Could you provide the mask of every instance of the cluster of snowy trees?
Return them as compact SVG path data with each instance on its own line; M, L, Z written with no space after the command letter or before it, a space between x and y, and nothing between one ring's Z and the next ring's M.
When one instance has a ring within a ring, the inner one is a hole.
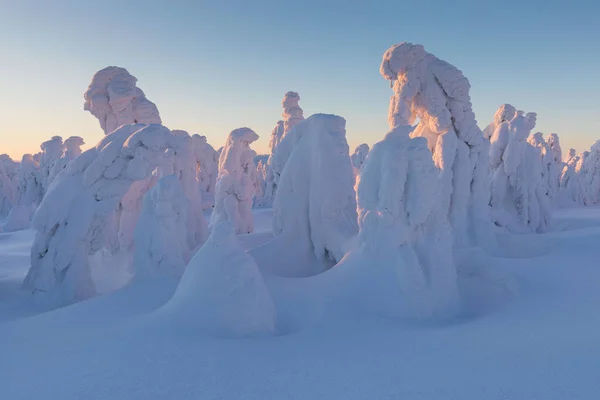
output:
M500 107L484 131L478 127L471 103L469 82L459 69L427 52L422 46L403 42L385 51L379 72L393 87L388 113L389 132L371 148L361 143L351 155L346 136L346 119L332 114L315 114L305 119L298 92L287 92L282 100L283 112L271 135L269 157L259 159L251 146L260 136L248 127L234 129L218 152L208 143L206 137L164 127L157 108L136 85L138 80L121 67L109 67L97 72L84 96L84 108L97 118L106 136L94 147L82 153L83 139L54 137L42 144L40 154L23 156L20 164L0 155L0 216L6 220L4 230L26 229L30 222L37 233L31 252L31 267L23 285L34 293L44 293L59 305L92 297L96 293L90 271L89 257L101 251L130 254L137 280L184 276L170 307L183 308L208 300L222 303L223 310L242 307L257 318L245 320L243 331L273 330L275 310L262 279L260 270L286 277L308 277L322 273L351 256L367 269L373 264L395 270L404 297L418 316L453 314L459 306L458 273L453 254L456 249L476 247L488 252L497 251L495 229L515 233L544 232L550 227L553 208L600 203L600 141L578 156L572 148L564 160L557 134L534 133L536 114L521 111L506 103ZM234 235L254 232L253 207L273 207L273 240L247 253L239 248ZM200 317L231 332L233 321L206 308ZM226 286L230 289L244 286L244 295L233 302L214 288ZM194 286L203 290L193 295Z

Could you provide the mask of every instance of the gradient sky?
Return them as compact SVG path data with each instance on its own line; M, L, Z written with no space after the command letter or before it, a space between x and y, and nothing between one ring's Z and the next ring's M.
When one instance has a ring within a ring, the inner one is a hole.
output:
M299 91L305 116L318 112L338 114L346 118L349 144L352 148L361 142L374 143L387 132L387 111L391 88L378 72L382 54L392 45L404 41L422 44L426 50L462 69L472 84L471 96L479 125L484 129L501 103L510 103L522 110L538 112L537 131L559 133L564 150L571 146L582 152L600 137L600 6L593 1L381 1L273 1L253 0L173 1L0 0L0 152L19 158L24 152L39 152L39 144L53 135L84 137L90 147L103 137L98 121L83 109L83 94L95 72L109 65L125 66L138 80L138 85L157 106L167 127L206 135L215 149L223 145L229 130L248 125L262 137L254 147L260 153L266 151L271 130L281 115L281 99L287 90Z

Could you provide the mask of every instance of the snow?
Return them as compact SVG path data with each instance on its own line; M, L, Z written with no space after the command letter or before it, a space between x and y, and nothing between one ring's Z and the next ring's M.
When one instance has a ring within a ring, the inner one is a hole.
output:
M392 83L394 94L390 100L388 120L391 129L404 125L411 125L419 119L412 136L426 138L435 163L440 171L440 201L444 203L453 232L455 247L466 247L477 245L490 250L495 245L491 236L492 223L489 206L489 169L488 160L489 144L478 127L472 108L469 92L470 86L468 79L454 66L426 52L423 46L404 42L393 46L384 53L380 69L381 75Z
M543 249L525 258L479 256L470 258L470 263L460 265L459 286L471 311L452 322L424 323L378 315L369 308L369 299L387 299L386 275L380 273L377 281L361 274L355 301L351 302L335 289L339 278L356 278L357 271L335 268L314 281L284 279L265 276L265 283L275 304L278 324L289 329L283 335L234 338L207 334L199 328L204 316L199 300L212 295L222 298L218 292L184 296L180 310L161 309L176 291L177 280L139 285L46 313L20 297L19 284L27 269L32 230L0 235L0 319L0 341L3 345L0 380L0 398L15 400L37 398L132 400L154 398L258 398L315 399L319 398L372 399L393 398L467 400L501 398L531 400L592 399L600 389L598 374L600 319L596 305L600 300L600 273L595 262L600 256L597 243L600 238L600 208L560 210L554 217L557 230L544 234L519 236L510 242L510 247ZM268 225L270 213L256 210L257 226ZM203 275L219 280L221 270L213 269ZM221 254L236 251L228 245ZM480 274L482 265L488 269L488 275Z
M219 159L219 173L216 185L215 206L211 221L211 228L225 221L230 221L234 224L236 233L251 233L254 229L253 217L251 212L254 195L256 191L256 182L257 176L256 167L253 160L256 153L250 148L250 144L258 139L258 136L252 129L244 127L232 131L228 137Z
M79 156L82 152L81 146L85 145L83 138L77 136L73 136L66 139L63 144L64 152L58 160L56 160L52 169L48 180L50 184L63 169L66 168L67 164L74 159Z
M113 66L109 66L99 71L94 75L90 84L84 95L84 110L88 111L97 118L106 135L123 125L135 123L152 124L161 124L162 122L156 105L147 99L143 91L136 86L137 79L124 68Z
M210 144L208 144L206 137L197 134L193 134L192 139L193 153L197 163L197 177L200 187L201 195L203 202L203 208L208 209L214 207L214 201L216 182L218 171L219 155Z
M41 182L43 194L46 193L51 183L52 177L51 175L56 163L58 162L62 155L64 150L62 137L58 136L54 136L49 140L41 144L42 153L39 164Z
M315 260L318 266L316 270L307 269L306 265L300 271L290 271L280 264L281 274L289 276L308 276L321 272L341 260L345 252L345 247L349 239L357 233L356 199L353 187L355 182L346 139L345 120L339 116L324 114L315 114L294 127L283 139L275 154L285 167L281 174L273 207L273 231L275 235L282 235L279 241L287 243L286 247L296 249L301 260Z
M351 159L355 175L358 175L360 169L364 163L367 156L370 150L368 144L365 143L358 145L355 149L354 153L351 155Z

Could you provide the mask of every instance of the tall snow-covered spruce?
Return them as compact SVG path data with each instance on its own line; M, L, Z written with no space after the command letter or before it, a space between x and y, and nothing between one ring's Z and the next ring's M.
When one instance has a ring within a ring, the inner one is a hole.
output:
M486 248L494 247L489 206L489 144L478 127L472 109L469 93L470 85L466 77L457 68L425 51L423 46L405 43L393 46L385 52L380 69L381 75L392 83L394 94L391 98L389 112L389 124L392 129L405 125L412 125L418 118L419 122L412 133L412 137L426 137L435 164L440 170L440 200L452 227L454 244L458 247L477 245Z
M63 173L59 174L37 210L33 220L33 227L37 232L31 251L31 265L23 286L35 293L45 293L51 303L56 305L65 304L85 299L96 294L90 275L88 257L105 246L105 229L108 218L133 183L148 178L159 164L167 149L172 147L177 139L168 129L161 125L132 124L123 126L109 134L94 147L83 153L69 164Z
M234 225L237 234L254 232L254 220L251 211L255 192L256 168L253 159L256 154L249 146L260 137L251 129L244 127L232 131L228 137L219 159L219 173L216 184L215 205L211 219L211 228L225 221L231 221Z
M290 91L285 94L282 101L283 111L282 115L284 119L283 121L278 121L272 132L269 145L270 149L270 155L267 161L265 182L265 187L262 200L259 202L259 206L266 207L272 207L277 189L278 182L284 166L279 163L278 160L273 158L277 148L285 135L291 131L293 127L304 120L303 111L299 104L300 97L298 93Z
M357 222L355 192L353 188L355 180L346 139L345 120L339 116L324 114L315 114L296 126L284 136L273 157L284 167L280 177L273 207L273 230L275 235L281 235L286 245L295 249L303 260L311 260L304 267L304 271L289 271L291 275L304 276L319 273L340 261L344 254L347 241L357 233Z
M205 136L194 134L192 138L193 153L196 160L196 170L197 178L200 188L204 209L208 209L214 207L214 202L216 183L218 172L219 155L207 141Z

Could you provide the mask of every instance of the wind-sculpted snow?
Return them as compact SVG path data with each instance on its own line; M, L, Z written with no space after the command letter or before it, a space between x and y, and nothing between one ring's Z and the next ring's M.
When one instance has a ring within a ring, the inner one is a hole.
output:
M228 221L220 223L214 227L208 240L192 259L188 265L173 297L160 311L162 315L170 318L187 330L198 331L212 335L228 337L238 337L271 334L275 332L275 307L258 267L252 257L241 249L234 234L234 224Z
M398 278L398 287L409 306L409 310L417 317L443 316L457 312L458 299L457 278L452 251L452 234L446 214L439 201L438 171L434 164L425 139L408 137L413 127L402 125L395 128L381 141L374 145L361 169L357 184L358 218L360 230L355 251L363 258L366 268L393 268Z
M298 93L290 91L285 94L282 101L283 111L282 115L284 119L283 121L278 121L272 132L269 145L270 149L270 154L266 168L265 188L259 206L266 207L271 207L275 198L279 179L285 165L279 163L273 158L277 148L285 136L291 131L293 127L304 120L303 111L299 104L300 97Z
M214 207L214 202L216 183L218 172L219 155L210 144L208 144L205 136L194 134L192 138L193 153L195 157L197 165L197 178L200 188L204 209L208 209Z
M40 171L43 193L44 195L46 193L50 185L52 176L51 175L54 168L59 159L62 157L64 149L62 137L58 136L54 136L50 140L45 142L40 146L42 150L42 155L40 161Z
M251 212L256 186L256 168L253 159L256 154L249 145L260 137L251 128L239 128L230 133L219 159L219 173L216 184L215 205L211 220L211 226L213 227L225 221L230 221L234 224L237 234L254 232L254 220Z
M90 277L88 257L105 246L105 228L109 216L134 182L146 180L158 165L166 150L172 147L175 138L168 129L160 125L131 124L123 126L108 135L93 148L83 153L69 164L52 184L34 216L33 226L37 233L31 251L31 266L23 285L34 293L45 293L52 304L65 304L88 298L96 293Z
M53 167L50 172L49 181L49 185L56 177L67 165L71 161L80 155L82 152L81 146L85 145L83 138L77 136L73 136L66 139L63 144L64 152L60 158L55 162Z
M364 143L358 146L357 146L354 152L351 156L351 160L354 168L355 175L358 175L359 171L365 160L370 150L368 144Z
M391 98L388 117L390 128L419 122L412 134L413 137L426 137L434 162L440 171L440 188L439 199L447 213L452 228L455 246L462 247L476 244L488 248L494 246L491 230L491 219L489 205L489 144L478 127L473 113L469 94L470 84L460 70L424 50L423 46L405 43L393 46L385 52L380 69L382 76L393 83L394 94Z
M496 113L494 122L499 122L491 135L490 164L492 170L491 189L491 196L492 216L495 224L509 231L518 233L531 232L542 232L547 228L551 215L551 210L546 188L541 175L541 166L537 149L527 142L527 138L534 127L536 122L536 113L528 113L524 115L523 111L517 111L509 121L505 120L501 122L497 117L503 109L515 109L511 106L504 104Z
M156 105L147 99L143 91L136 86L137 79L124 68L109 66L99 71L93 76L92 81L84 95L84 110L88 111L98 119L105 134L109 134L122 125L135 123L152 124L162 124Z
M311 275L321 272L341 260L345 252L346 242L357 233L357 222L355 192L353 188L355 180L349 155L349 149L346 139L345 120L339 116L323 114L315 114L296 126L283 138L273 157L286 166L281 174L273 207L273 231L275 235L283 235L286 243L297 248L299 252L315 260L318 270L314 270L312 265L306 265L304 271L296 271L301 275Z
M168 175L158 180L155 186L145 195L141 214L135 229L135 248L134 259L136 270L136 279L165 276L180 277L189 261L190 253L188 238L188 201L181 185L180 181L176 175Z

